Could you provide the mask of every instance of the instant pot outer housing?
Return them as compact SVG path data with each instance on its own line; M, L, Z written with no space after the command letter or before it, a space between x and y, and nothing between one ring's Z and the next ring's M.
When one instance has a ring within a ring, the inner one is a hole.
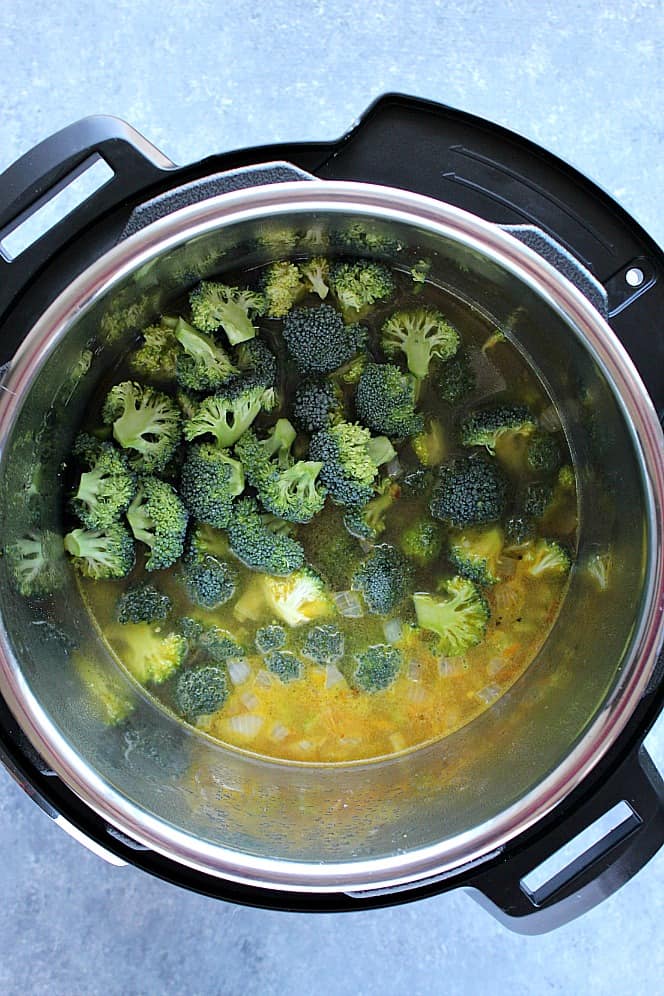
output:
M570 919L620 886L654 854L664 839L664 790L641 743L661 708L664 465L661 432L651 398L662 406L662 334L664 258L646 234L605 195L569 167L512 134L447 108L393 95L380 99L339 143L247 150L177 169L126 124L111 118L88 118L44 142L0 177L0 241L97 156L109 163L114 178L12 261L3 250L0 297L0 340L9 364L0 393L0 510L2 547L37 527L62 535L63 471L77 427L100 378L182 284L283 256L304 257L334 251L351 227L362 234L362 253L404 267L428 257L431 279L491 318L529 358L552 396L574 458L579 485L580 541L563 609L541 652L521 680L479 718L450 738L392 759L348 765L280 764L223 747L177 722L125 675L97 636L63 557L57 594L45 603L25 600L13 590L5 557L0 560L0 743L5 763L49 815L113 862L130 862L178 884L229 900L273 908L332 911L394 904L460 886L471 888L515 929L536 933ZM71 648L80 647L120 683L135 707L123 724L104 727L71 663ZM590 850L536 888L523 880L546 859L619 802L627 802L626 818ZM607 580L590 567L609 567Z

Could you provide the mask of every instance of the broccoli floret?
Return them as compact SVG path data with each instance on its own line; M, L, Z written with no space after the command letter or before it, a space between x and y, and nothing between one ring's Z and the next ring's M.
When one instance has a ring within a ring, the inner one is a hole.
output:
M283 318L300 298L307 292L307 288L302 279L297 265L288 261L280 261L270 264L264 272L262 277L261 286L266 302L266 308L265 313L272 318Z
M412 595L418 624L425 629L430 630L438 635L440 652L445 655L454 656L462 654L482 641L490 615L488 603L474 583L467 579L458 576L442 582L440 593L436 596L424 593L417 593Z
M210 556L193 561L187 560L184 565L183 578L188 598L194 604L203 608L212 609L222 605L229 601L234 596L237 585L237 573L231 565Z
M358 565L362 554L361 548L357 541L344 527L342 517L345 510L329 503L315 521L315 527L302 531L302 538L305 548L307 561L319 572L332 590L339 591L348 589L351 577Z
M414 286L414 293L419 293L425 283L432 266L431 260L421 259L409 269Z
M27 598L46 598L60 588L63 580L61 572L63 544L62 537L48 530L33 530L7 546L4 551L13 583L20 594Z
M390 234L375 227L374 223L368 220L362 221L355 221L348 224L344 229L333 233L333 240L354 252L368 255L381 254L391 256L401 251L403 247L401 243Z
M274 615L293 628L320 617L330 615L333 611L333 604L321 578L308 567L304 567L285 578L267 577L262 578L263 592L267 602Z
M296 308L287 315L283 327L283 337L289 353L300 371L321 374L326 374L336 370L349 361L364 345L366 338L366 330L357 325L345 325L342 316L330 305L322 304L314 308Z
M286 470L292 465L291 450L297 434L291 423L286 419L279 419L269 431L265 439L259 439L253 430L248 430L236 444L235 453L242 463L246 477L250 484L258 488L276 471Z
M226 352L207 335L193 327L183 320L179 318L174 335L182 347L177 358L176 369L177 381L181 388L192 391L209 392L218 390L230 380L237 371Z
M412 580L412 572L409 563L397 549L387 544L382 544L375 547L364 561L352 580L352 587L361 591L370 613L384 615L392 611L408 593Z
M560 448L555 438L551 434L537 432L529 438L526 455L528 465L533 471L541 473L552 473L558 469L561 457Z
M507 487L504 476L499 467L485 459L459 457L441 466L430 502L430 510L433 517L458 527L493 522L500 518L506 503Z
M460 434L460 440L463 446L484 446L490 453L494 452L499 439L506 435L529 435L536 428L536 420L525 406L517 405L496 405L482 407L471 412L461 425Z
M198 406L193 417L185 422L184 431L185 439L190 441L200 436L213 435L220 447L230 447L247 431L261 410L265 393L261 387L250 387L233 397L219 394L205 398Z
M226 560L230 553L230 548L226 534L220 530L205 524L197 523L190 534L185 555L186 562L201 563L206 556L212 556L220 560Z
M327 492L317 481L323 463L310 461L298 461L284 471L276 470L258 485L258 497L267 511L280 518L297 523L307 523L323 509Z
M139 582L126 590L120 597L117 604L116 615L119 622L123 624L143 622L154 622L166 620L172 609L172 603L170 597L151 583Z
M457 331L438 310L430 308L417 308L410 310L399 310L387 319L382 328L382 343L385 353L389 356L394 356L401 352L405 354L410 372L420 380L428 375L432 359L443 361L450 359L457 351L459 344L459 335Z
M501 330L497 329L486 339L480 350L485 354L497 345L508 342L506 335Z
M358 383L363 371L370 361L367 352L361 352L331 375L334 383L338 385L355 385Z
M491 585L499 580L497 565L504 546L504 533L498 525L489 527L472 527L450 536L449 543L448 558L460 575L481 585Z
M230 547L235 556L250 569L272 575L283 576L289 575L300 568L304 561L304 552L300 543L284 533L276 533L264 522L257 504L254 499L241 499L236 504L228 529Z
M132 382L126 381L114 386L109 393L103 406L103 419L106 424L112 424L114 437L121 447L130 451L129 458L133 467L144 472L158 472L164 469L175 452L181 437L181 416L178 408L167 395Z
M527 575L534 578L546 576L564 575L568 573L571 567L571 559L565 548L555 541L546 539L537 539L527 546L522 556L521 565Z
M134 702L131 696L123 686L119 675L113 675L110 669L106 669L86 655L76 653L73 657L74 666L88 694L90 702L92 708L104 725L115 726L122 722L131 712L134 706Z
M260 654L264 654L270 651L282 649L285 645L287 639L286 632L283 626L276 624L272 624L258 629L255 636L255 644L257 649Z
M529 540L533 538L535 532L533 523L531 519L523 515L512 515L505 522L505 537L507 546L520 546Z
M380 465L389 462L397 454L387 437L371 437L368 430L357 424L341 422L313 435L310 442L310 458L323 464L320 474L321 481L335 503L348 506L364 505L374 494L373 484Z
M525 516L537 519L541 518L545 513L551 502L553 497L553 490L550 485L543 483L532 483L527 486L525 494L522 501L522 508Z
M145 477L140 480L137 495L131 504L127 513L127 518L135 538L147 545L150 551L145 566L148 571L165 569L175 563L182 555L189 515L185 506L175 490L168 484L154 477Z
M179 674L175 686L175 702L180 713L186 718L192 719L202 715L207 715L215 712L223 706L229 695L228 681L225 669L212 665L207 665L198 668L184 671Z
M442 548L442 531L440 525L424 517L418 517L407 525L400 536L400 545L403 552L406 556L423 566L436 562L440 556Z
M426 429L414 437L411 441L412 448L420 463L426 467L433 467L439 465L448 453L448 449L442 424L437 418L429 418L426 425Z
M395 365L368 363L364 369L358 383L355 401L358 418L362 423L375 432L386 436L401 438L417 434L424 429L424 420L422 415L415 412L415 381L413 377L403 374Z
M168 381L175 378L177 361L180 353L180 345L174 333L179 319L162 316L158 324L151 325L142 332L143 344L129 355L129 363L135 373L142 377L159 381Z
M451 406L460 405L476 388L476 376L470 363L468 354L466 350L460 349L455 356L440 365L438 376L438 396L442 401Z
M82 474L76 491L72 500L72 510L86 527L93 529L102 529L121 518L135 495L137 486L135 473L129 468L126 458L111 443L100 443L91 470Z
M344 515L343 522L345 527L351 535L359 539L374 540L386 529L385 516L399 495L399 489L387 478L382 486L378 495L362 507L349 509Z
M94 465L103 445L104 440L86 432L81 432L75 438L72 447L72 454L80 463L89 468Z
M324 428L328 425L343 420L343 395L338 386L330 381L313 380L306 380L298 385L296 389L292 407L293 420L300 429L307 433L313 433Z
M122 523L113 523L103 530L76 529L65 536L64 543L65 550L70 554L73 566L83 575L95 580L124 578L133 568L135 561L134 544L130 533Z
M557 483L560 488L570 491L576 490L576 480L574 470L570 464L562 466L558 474Z
M329 264L327 259L323 257L316 257L308 261L299 264L300 272L307 282L311 290L324 300L327 296L329 291Z
M262 406L266 410L272 410L277 404L278 400L277 396L278 366L276 357L265 343L257 338L239 345L236 352L236 364L239 370L239 374L231 380L225 392L232 396L242 392L250 387L257 387L262 388L264 392Z
M307 634L302 647L303 655L317 664L322 665L335 664L343 658L345 650L345 640L344 635L336 626L329 624L312 627Z
M384 644L370 646L364 651L355 655L355 664L349 675L350 684L358 690L372 694L385 690L395 682L402 665L402 656L399 650L392 646Z
M257 330L252 323L253 316L264 314L266 304L264 296L259 293L210 281L203 281L191 293L189 297L193 324L204 332L215 332L222 328L232 346L254 338Z
M333 264L330 273L330 285L344 313L364 312L377 301L384 301L393 296L395 289L394 279L390 270L382 263L365 259L352 260Z
M233 658L238 658L244 656L244 648L240 646L229 632L216 626L207 627L203 626L195 641L198 649L202 655L218 663L225 662Z
M181 472L180 495L191 515L200 522L219 528L226 528L231 515L233 499L243 492L245 482L242 464L231 456L229 451L214 445L204 443L191 446L188 450Z
M293 653L280 650L274 650L266 654L264 658L265 663L269 671L276 675L284 684L301 678L303 674L303 664Z

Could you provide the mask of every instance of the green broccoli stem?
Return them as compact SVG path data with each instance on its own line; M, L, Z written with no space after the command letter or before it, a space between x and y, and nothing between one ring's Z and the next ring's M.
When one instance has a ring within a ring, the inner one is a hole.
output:
M413 335L407 339L405 346L405 351L409 371L420 381L427 377L431 360L431 349L429 344L422 338L418 338Z

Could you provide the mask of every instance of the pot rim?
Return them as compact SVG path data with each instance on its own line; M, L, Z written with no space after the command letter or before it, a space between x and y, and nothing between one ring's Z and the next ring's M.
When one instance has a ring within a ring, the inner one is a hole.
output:
M0 624L0 692L32 745L76 796L114 827L163 856L201 872L249 886L297 892L361 892L429 881L487 859L547 815L583 781L620 736L648 686L663 638L659 625L664 608L664 507L664 452L662 431L649 396L630 357L609 326L584 296L547 261L497 226L440 201L400 189L356 182L311 180L258 186L216 196L162 217L103 255L68 285L37 320L14 357L0 396L0 441L7 438L37 373L76 320L119 281L180 243L229 225L289 213L350 211L376 219L416 226L475 250L529 286L562 317L592 355L612 387L626 419L641 468L649 520L648 569L641 612L623 673L585 734L557 768L498 816L446 841L387 857L325 864L258 857L208 843L166 824L120 794L93 771L57 730L25 682L4 629Z

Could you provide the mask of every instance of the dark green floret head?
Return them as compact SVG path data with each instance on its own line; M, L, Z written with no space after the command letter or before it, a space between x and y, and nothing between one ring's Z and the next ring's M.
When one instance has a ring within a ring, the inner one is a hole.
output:
M490 453L494 451L499 439L506 435L530 435L536 427L536 421L530 412L525 406L517 405L494 405L479 408L471 412L463 422L460 431L460 442L465 446L484 446Z
M257 338L240 344L236 349L235 360L239 373L230 381L227 391L232 397L251 387L258 387L264 390L262 406L266 411L277 405L278 369L277 359L268 346L261 340Z
M334 625L326 624L313 627L307 634L303 644L302 651L303 655L317 664L322 665L335 664L343 658L345 650L345 641L344 634Z
M117 604L116 613L118 621L123 624L145 622L150 623L164 620L170 615L172 608L172 603L168 595L158 589L154 584L140 582L128 588L120 597Z
M271 624L258 629L255 636L255 642L256 648L260 654L264 654L274 650L280 650L286 645L287 637L285 628L278 624Z
M368 430L357 424L342 422L311 436L309 456L314 460L323 464L319 478L335 503L348 506L364 505L373 497L375 480L379 466L392 460L397 453L387 437L372 437Z
M189 516L186 507L175 490L168 484L154 477L145 477L140 480L138 491L127 512L127 519L135 538L146 545L150 550L145 566L148 571L159 570L170 567L182 556Z
M231 659L243 657L245 652L243 647L238 644L230 632L216 626L203 627L197 638L197 646L204 656L218 663L225 662Z
M402 373L398 367L392 364L382 364L368 363L364 369L358 383L355 400L357 414L360 421L374 432L394 438L404 438L422 432L424 425L423 416L415 411L415 381L413 377Z
M275 650L267 653L264 658L266 666L270 672L278 677L282 683L288 683L300 679L303 674L303 663L292 653L287 651Z
M27 598L43 599L57 591L63 584L63 541L61 536L48 530L39 530L35 529L5 547L4 554L9 567L9 573L14 586L19 593Z
M134 543L131 534L122 523L114 523L102 530L75 529L64 537L64 545L74 567L83 575L94 580L119 579L129 574L135 563Z
M497 465L481 457L461 457L454 459L441 467L430 501L430 510L433 517L456 527L493 522L499 520L506 504L507 488L505 477Z
M306 461L298 461L285 470L275 470L257 485L258 496L265 509L272 514L287 521L306 524L323 509L327 492L325 488L321 486L318 480L322 466L322 462Z
M394 683L402 666L402 656L399 650L392 646L384 644L370 646L365 650L355 655L355 663L351 670L349 677L350 684L358 690L372 694L385 690Z
M173 456L181 440L181 418L178 406L165 394L133 382L127 381L116 385L111 389L104 404L102 413L104 422L113 426L113 435L118 444L127 451L132 467L141 472L149 473L162 471Z
M175 338L181 347L176 362L176 374L178 383L182 389L201 392L211 392L219 389L225 385L237 371L227 353L210 337L187 323L183 319L179 319L175 332Z
M439 558L442 550L443 536L440 524L427 517L419 517L407 525L400 536L400 544L402 552L410 559L423 566L435 563Z
M202 715L208 715L217 711L223 706L229 694L229 687L226 672L224 668L212 665L207 665L198 668L181 672L177 678L175 688L175 699L177 707L181 714L189 719L194 719Z
M413 599L418 625L437 634L440 653L446 656L457 656L477 645L483 640L490 615L489 606L480 589L471 581L462 577L457 576L443 582L435 595L424 593L413 594Z
M239 288L212 281L203 281L191 293L189 297L193 324L204 332L214 333L222 328L232 346L254 338L257 330L252 321L254 317L264 313L267 304L263 295L254 291Z
M188 598L194 604L205 609L212 609L222 605L229 601L235 595L237 584L237 573L234 567L227 563L210 556L206 556L200 561L193 563L186 563L183 570L183 578Z
M523 514L527 517L537 519L543 516L552 500L553 496L553 490L550 485L543 483L530 483L527 488L523 499L522 506Z
M535 531L533 522L528 516L522 515L513 515L506 519L505 524L505 532L506 544L509 546L519 546L525 543L534 537Z
M204 443L192 445L188 448L181 472L180 495L190 514L198 521L219 528L226 528L230 519L233 501L244 489L244 471L241 463L233 458L229 451L212 444Z
M372 260L359 259L335 263L331 268L330 279L331 288L344 312L363 312L376 302L385 301L392 297L395 291L395 283L390 269L383 264Z
M338 386L326 380L309 379L302 382L296 387L292 408L293 421L303 432L310 433L318 431L343 418L343 396Z
M450 359L457 351L460 341L458 332L439 311L433 308L416 308L397 311L386 320L382 328L382 344L385 354L391 357L404 355L410 372L420 380L428 375L433 360L444 361Z
M287 315L283 327L283 338L289 353L299 370L306 373L325 374L333 372L351 360L362 348L366 340L366 330L357 325L346 325L341 315L330 305L322 304L314 308L296 308Z
M304 560L304 551L301 544L284 532L275 532L263 518L259 507L255 499L245 498L236 502L228 530L230 547L235 556L248 567L253 570L275 576L287 576L302 567Z
M72 449L72 455L83 465L89 469L94 465L103 445L103 440L87 432L81 432L75 437Z
M549 434L539 432L532 435L528 443L527 452L527 463L532 470L539 473L552 474L559 468L561 459L560 447L555 437Z
M114 522L118 521L127 509L135 495L137 486L135 473L130 469L127 458L110 443L100 443L90 470L81 474L76 491L72 499L72 511L86 527L93 529L102 529Z
M387 544L382 544L373 548L352 579L352 588L361 591L370 613L385 615L394 610L409 592L412 581L412 571L408 562L399 550Z
M454 406L463 403L472 393L476 387L476 377L472 367L466 350L460 350L455 356L440 365L438 375L438 397L449 406Z

